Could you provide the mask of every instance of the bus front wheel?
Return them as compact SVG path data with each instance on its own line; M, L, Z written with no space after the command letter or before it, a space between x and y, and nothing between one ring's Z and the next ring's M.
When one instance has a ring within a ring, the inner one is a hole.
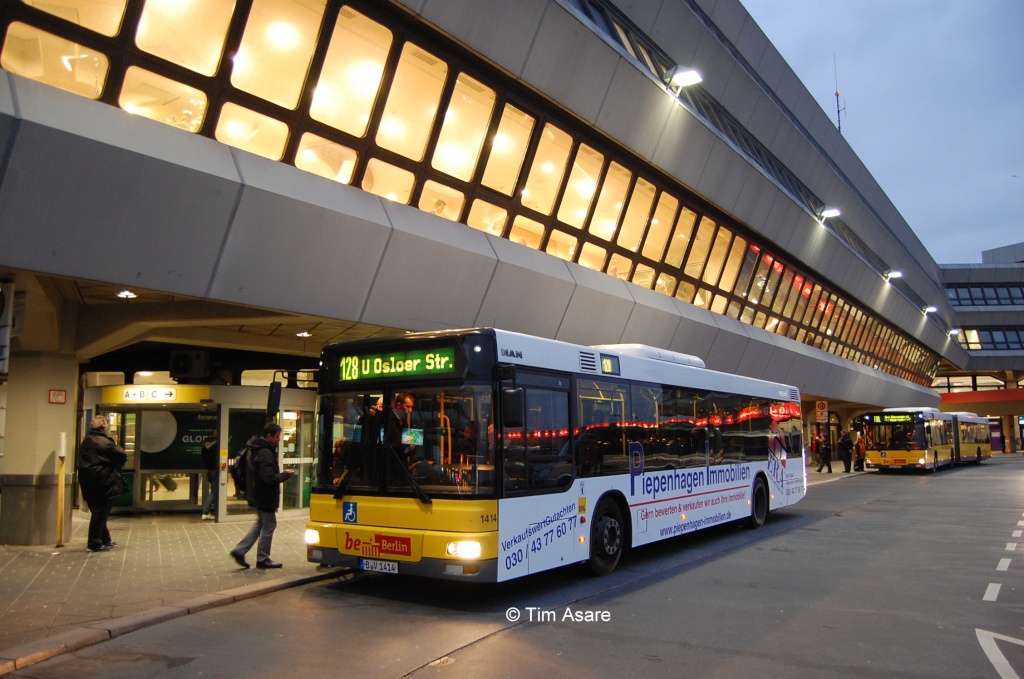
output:
M748 528L756 529L761 528L765 523L769 509L769 504L768 491L764 479L759 476L755 482L753 490L751 505L751 514L747 521Z
M587 563L588 570L592 575L602 576L611 573L617 565L622 555L624 542L624 527L621 511L617 503L609 499L601 499L591 520L591 534L590 557Z

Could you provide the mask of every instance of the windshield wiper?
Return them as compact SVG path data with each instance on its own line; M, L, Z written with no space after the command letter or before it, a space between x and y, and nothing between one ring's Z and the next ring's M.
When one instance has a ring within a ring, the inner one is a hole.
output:
M347 465L342 472L342 474L339 480L335 491L333 495L334 499L340 499L344 496L349 480L352 477L350 468Z
M410 487L419 500L425 504L432 504L432 501L420 484L414 478L396 449L389 444L384 444L387 449L391 452L398 466L402 471Z

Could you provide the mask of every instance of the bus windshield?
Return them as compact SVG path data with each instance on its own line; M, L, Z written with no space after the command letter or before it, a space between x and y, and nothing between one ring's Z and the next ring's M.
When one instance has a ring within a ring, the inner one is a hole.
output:
M469 384L452 386L416 386L409 389L362 390L323 395L320 400L319 453L316 485L324 491L333 489L336 497L353 494L399 496L413 495L426 502L435 497L481 498L495 496L495 482L491 422L491 386Z

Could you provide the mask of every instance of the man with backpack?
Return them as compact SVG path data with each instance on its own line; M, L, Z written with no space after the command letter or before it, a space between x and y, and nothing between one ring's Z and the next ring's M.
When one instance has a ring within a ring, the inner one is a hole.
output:
M279 506L279 491L278 486L294 476L294 470L280 471L277 449L281 436L281 427L273 422L264 426L261 436L254 436L246 445L248 452L245 460L236 460L236 464L245 463L246 498L249 505L257 510L257 520L249 531L229 553L239 566L246 569L251 567L244 557L258 540L257 559L257 568L281 568L282 564L272 561L270 557L273 535L277 525L276 512Z

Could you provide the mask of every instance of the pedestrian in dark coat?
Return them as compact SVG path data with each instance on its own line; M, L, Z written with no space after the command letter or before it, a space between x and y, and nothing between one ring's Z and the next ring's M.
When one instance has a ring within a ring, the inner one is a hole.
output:
M831 463L832 455L829 437L827 434L822 437L819 446L820 463L817 472L821 472L823 467L828 467L828 473L832 473L832 468Z
M844 473L851 473L854 444L852 439L848 432L842 431L840 433L839 447L840 457L844 466Z
M92 552L107 551L115 545L108 530L107 523L115 498L128 491L120 471L128 459L126 452L107 435L108 423L104 416L97 416L92 419L90 429L80 446L78 460L78 474L82 495L89 507L91 514L88 532L87 549Z
M257 520L250 530L229 553L236 563L243 568L250 568L244 557L258 540L257 568L279 568L283 565L270 559L273 536L276 526L276 512L279 506L279 485L294 476L294 470L280 471L277 449L281 436L281 426L270 422L264 428L261 436L254 436L246 445L250 452L247 456L246 495L249 505L257 510Z

